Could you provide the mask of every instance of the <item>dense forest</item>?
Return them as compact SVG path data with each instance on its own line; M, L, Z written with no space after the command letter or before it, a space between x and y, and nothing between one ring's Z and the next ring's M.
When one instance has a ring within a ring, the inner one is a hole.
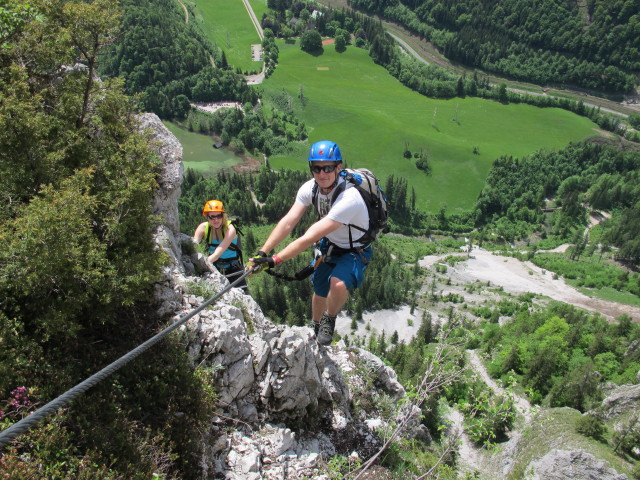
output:
M351 0L350 5L355 8L382 15L390 20L399 22L436 45L451 60L516 79L540 84L573 85L603 92L623 93L632 90L637 83L637 75L640 70L640 36L637 29L640 24L640 8L635 0L619 1L592 0L585 3L548 0L542 3L529 0L482 2L478 0L454 1L445 0L405 1Z
M525 238L534 233L573 241L576 229L581 235L587 223L587 214L590 209L613 212L612 218L603 223L604 234L601 242L618 248L614 255L619 259L637 265L640 261L640 223L638 176L640 165L640 153L635 145L630 144L628 152L621 148L590 141L570 145L557 152L539 152L521 159L506 157L500 158L495 161L476 204L475 219L477 228L491 230L509 242Z
M184 118L190 109L190 102L236 101L255 104L257 100L257 93L247 85L243 76L228 65L223 52L210 44L193 23L184 23L184 14L178 2L167 0L147 0L143 2L122 1L122 35L113 41L105 52L100 71L103 76L124 78L125 90L128 95L141 94L141 110L157 113L162 118Z

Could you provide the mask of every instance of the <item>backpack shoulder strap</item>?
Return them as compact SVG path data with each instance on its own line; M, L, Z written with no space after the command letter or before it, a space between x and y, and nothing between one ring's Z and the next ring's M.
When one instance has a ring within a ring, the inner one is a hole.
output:
M236 230L236 244L231 243L227 249L237 253L241 263L244 263L243 258L241 239L242 232L239 227L240 226L236 223L239 218L234 216L229 218L225 230L225 235L229 225L233 225Z
M318 192L318 184L314 182L312 189L312 204L318 214L317 202Z
M343 181L345 182L341 182L335 187L334 192L331 199L331 205L332 207L337 198L347 187L347 181Z
M204 238L208 246L209 243L210 245L211 235L211 228L209 222L207 222L205 228L205 233Z
M240 220L238 216L231 216L230 215L229 220L227 225L233 225L236 231L236 235L239 236L243 234L243 233L240 226Z

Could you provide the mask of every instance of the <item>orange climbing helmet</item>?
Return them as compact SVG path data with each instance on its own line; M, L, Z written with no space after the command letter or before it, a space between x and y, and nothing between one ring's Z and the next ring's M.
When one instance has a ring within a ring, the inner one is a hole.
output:
M209 212L219 212L223 213L225 212L223 203L221 201L217 200L209 200L204 204L202 215L206 217Z

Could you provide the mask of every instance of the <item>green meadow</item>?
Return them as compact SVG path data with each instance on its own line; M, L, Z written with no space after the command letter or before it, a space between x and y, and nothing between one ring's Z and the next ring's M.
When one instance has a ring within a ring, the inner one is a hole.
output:
M188 167L205 175L213 175L223 169L229 169L234 165L239 163L243 160L234 154L234 153L224 149L215 149L213 146L214 140L207 135L191 132L187 129L182 127L176 123L164 121L164 125L174 134L183 147L183 161L185 172Z
M334 140L340 145L343 156L349 166L370 168L383 179L392 174L406 179L417 195L417 208L433 213L445 205L448 213L467 211L473 206L493 161L503 155L521 157L541 149L559 149L571 142L598 135L597 125L585 118L560 109L544 109L522 104L506 105L476 98L436 100L421 95L405 87L383 68L373 63L367 51L350 46L341 55L331 46L325 46L322 55L311 55L301 51L298 44L279 41L279 62L274 74L259 87L263 90L265 103L284 90L289 94L297 115L305 121L310 135L309 142L288 156L272 157L269 162L273 168L305 168L305 151L311 143L324 139ZM427 175L416 168L414 159L406 159L402 156L406 144L412 152L426 151L432 168L432 175ZM304 101L299 98L301 91Z
M257 31L251 20L242 0L189 0L190 4L195 6L196 19L205 35L215 44L225 52L228 63L247 72L262 70L262 62L253 61L251 55L251 45L262 43ZM258 19L261 19L260 1L255 1L254 10ZM266 2L264 4L263 10L266 11Z

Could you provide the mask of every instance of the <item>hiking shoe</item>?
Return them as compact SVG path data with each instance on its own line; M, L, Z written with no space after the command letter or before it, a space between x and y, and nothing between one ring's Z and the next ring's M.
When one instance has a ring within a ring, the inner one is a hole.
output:
M334 316L330 316L325 312L321 318L319 324L319 331L316 337L318 345L326 346L330 345L333 339L333 333L334 333L336 317Z
M317 338L318 336L320 325L320 323L318 322L312 321L312 326L314 333L314 337Z

